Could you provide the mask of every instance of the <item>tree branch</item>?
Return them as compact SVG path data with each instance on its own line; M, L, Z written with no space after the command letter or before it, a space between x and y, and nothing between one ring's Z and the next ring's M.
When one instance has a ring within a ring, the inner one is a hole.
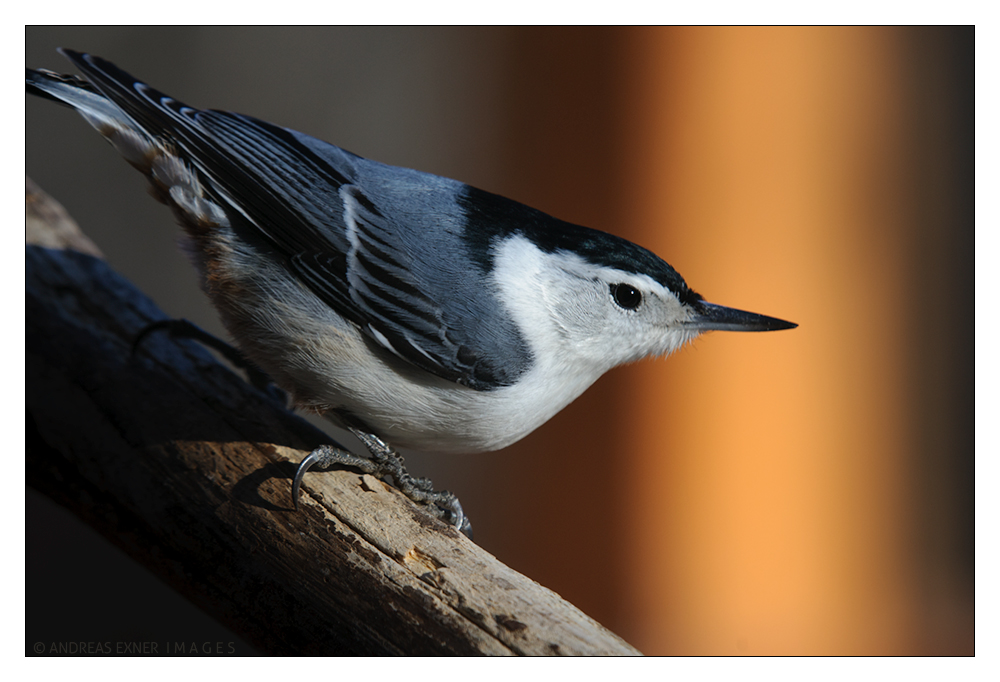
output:
M327 437L240 379L195 343L152 333L133 355L130 343L143 328L165 315L110 267L61 208L29 182L26 193L26 333L27 483L62 503L184 595L265 652L277 654L577 654L638 654L633 648L554 593L520 575L380 481L347 469L308 477L301 512L290 510L290 482L297 462Z

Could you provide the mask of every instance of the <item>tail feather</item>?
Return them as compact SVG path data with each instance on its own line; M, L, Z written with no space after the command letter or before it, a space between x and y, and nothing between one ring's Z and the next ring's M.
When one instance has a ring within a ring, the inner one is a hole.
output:
M26 69L26 93L52 100L75 109L98 130L107 125L122 126L134 126L134 123L123 110L97 91L90 82L77 76L57 74L46 70Z
M114 64L100 57L59 47L59 52L73 63L82 73L91 89L113 104L139 128L152 138L166 138L185 146L197 147L199 143L205 144L205 133L195 120L199 110L163 93L131 75Z
M26 93L48 99L67 106L71 106L65 98L75 89L94 91L91 85L85 80L76 76L62 75L46 70L37 70L26 68ZM54 92L62 92L63 96L57 96Z
M26 69L26 92L72 107L93 127L112 144L125 159L149 178L156 198L178 209L185 225L200 230L228 223L224 211L206 196L198 175L176 151L174 141L157 115L146 113L142 98L155 97L157 101L169 99L102 59L68 50L59 50L83 71L85 77L62 75L45 70Z

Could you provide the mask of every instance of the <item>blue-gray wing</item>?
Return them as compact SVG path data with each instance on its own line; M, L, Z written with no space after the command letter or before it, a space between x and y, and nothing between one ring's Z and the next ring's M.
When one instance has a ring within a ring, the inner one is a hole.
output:
M415 207L430 205L452 228L463 218L457 202L462 183L372 162L316 139L253 118L227 112L193 109L145 85L106 60L65 50L64 54L78 66L92 84L152 136L170 140L178 153L200 173L207 191L287 258L289 265L310 290L379 345L423 370L481 391L510 384L527 366L526 347L504 313L494 304L484 307L479 318L460 312L440 297L468 289L468 273L433 268L424 238L433 234L414 235L414 230L434 231L420 212L409 211L408 198L399 194L398 185L416 189ZM456 243L455 229L442 237Z
M414 269L422 267L409 251L401 249L388 220L356 185L344 185L338 190L344 205L343 215L348 246L343 252L315 250L296 253L291 260L293 268L303 281L326 302L353 321L376 342L399 357L439 376L479 389L493 388L508 383L504 374L511 369L488 363L466 341L460 330L471 321L467 319L449 319L443 306L426 294L425 287L434 286L436 294L441 292L437 284L415 275Z

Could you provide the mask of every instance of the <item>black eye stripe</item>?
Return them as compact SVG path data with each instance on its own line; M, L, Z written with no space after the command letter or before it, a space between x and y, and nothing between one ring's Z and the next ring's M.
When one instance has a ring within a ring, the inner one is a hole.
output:
M615 303L622 308L628 310L634 310L638 308L642 301L642 294L632 286L626 283L610 284L610 292Z

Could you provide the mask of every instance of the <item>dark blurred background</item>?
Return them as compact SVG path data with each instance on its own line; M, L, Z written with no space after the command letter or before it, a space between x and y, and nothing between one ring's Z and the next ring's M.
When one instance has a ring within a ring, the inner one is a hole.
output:
M615 370L543 428L503 452L465 457L409 456L410 470L458 493L476 528L476 541L509 565L557 592L648 654L974 654L974 28L26 28L26 66L67 71L56 46L94 52L189 105L242 112L314 135L369 158L444 175L520 200L566 220L613 232L657 251L709 300L797 321L799 330L765 335L712 334L671 357ZM171 213L146 196L143 179L77 116L49 101L26 101L26 173L65 206L112 263L172 314L224 335L180 250ZM26 640L235 639L47 499L26 491Z

